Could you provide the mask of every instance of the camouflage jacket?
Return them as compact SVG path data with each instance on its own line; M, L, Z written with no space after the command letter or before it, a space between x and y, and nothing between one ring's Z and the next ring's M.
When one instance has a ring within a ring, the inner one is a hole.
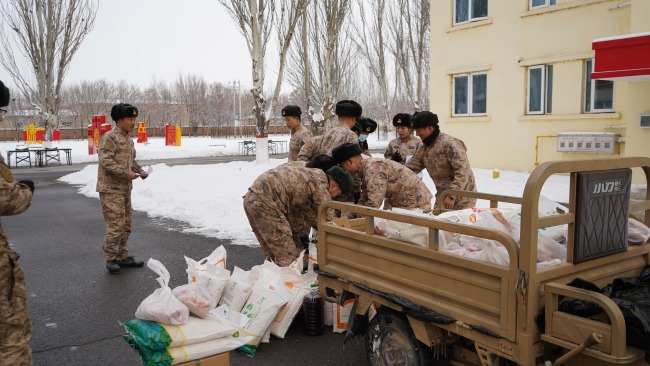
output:
M7 216L20 214L29 208L32 197L32 193L28 186L16 182L11 172L5 163L4 158L0 157L0 216ZM18 256L9 246L6 233L0 224L0 255L9 254L16 257L11 260L17 260Z
M298 156L298 160L303 161L308 161L320 154L325 154L332 157L332 149L346 142L353 143L358 143L358 136L345 124L341 123L331 128L323 135L314 137L302 147Z
M405 166L417 173L426 168L436 187L436 200L439 194L448 189L454 189L470 191L476 191L477 189L474 176L467 158L465 144L460 140L444 133L440 133L431 146L422 145L416 152L412 160ZM451 197L457 201L454 204L454 209L460 209L474 207L476 199Z
M408 209L420 208L424 211L430 211L431 209L433 195L422 181L416 174L397 162L391 160L378 158L368 158L361 161L358 172L361 178L362 183L361 188L361 197L358 204L370 207L379 208L385 199L390 206L399 208Z
M398 137L390 141L388 146L384 154L385 159L390 159L395 152L399 151L402 158L400 164L406 164L406 160L408 156L414 156L417 149L422 144L421 140L417 137L413 136L409 136L404 139Z
M288 161L290 162L298 160L298 155L303 145L312 139L312 135L311 131L304 126L301 125L297 130L291 130L291 136L289 146Z
M299 162L293 162L278 166L263 173L254 181L249 190L255 193L265 206L269 208L269 213L275 213L283 215L289 220L298 212L307 212L304 217L308 226L316 227L316 213L320 205L331 200L329 192L329 182L327 174L320 169L306 168Z
M99 160L98 175L96 191L102 193L130 193L132 186L132 180L128 179L128 172L140 173L142 167L135 161L136 153L134 144L130 136L119 128L115 128L103 135L100 141L99 148Z

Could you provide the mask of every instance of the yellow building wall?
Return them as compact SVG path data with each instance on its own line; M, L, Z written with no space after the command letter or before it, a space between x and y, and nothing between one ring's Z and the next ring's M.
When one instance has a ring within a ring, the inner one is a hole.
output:
M640 112L650 112L650 81L632 82L615 81L614 86L614 111L610 113L583 113L584 105L585 62L593 57L592 44L593 39L650 31L650 0L632 0L631 4L615 8L624 1L592 0L558 0L556 5L528 11L529 0L489 0L488 19L453 27L453 0L438 0L431 3L431 66L431 111L438 114L442 131L465 141L471 166L478 168L530 171L536 167L535 162L621 156L650 156L650 129L639 128ZM462 73L487 71L487 116L452 117L452 75ZM619 155L609 154L557 153L557 138L551 137L561 132L605 132L618 133L626 139L621 145ZM552 114L526 115L527 79L527 66L553 64Z

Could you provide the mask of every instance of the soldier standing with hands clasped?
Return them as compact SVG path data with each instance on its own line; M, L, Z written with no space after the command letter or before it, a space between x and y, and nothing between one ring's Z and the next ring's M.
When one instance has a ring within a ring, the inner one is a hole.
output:
M106 234L103 246L106 259L106 267L111 274L119 274L122 267L142 267L144 262L135 260L132 256L128 256L128 239L131 232L132 210L131 200L132 180L139 178L146 179L148 175L135 160L136 152L132 139L129 135L134 129L135 121L138 116L138 109L132 105L120 103L112 107L111 118L116 122L116 128L111 130L101 138L99 146L99 161L97 185L96 191L99 192L101 206L106 224Z
M27 308L25 277L21 266L18 262L19 255L10 248L5 230L0 225L0 364L16 366L32 366L32 357L31 350L28 344L32 334ZM9 169L0 154L0 215L5 216L20 214L30 206L35 184L28 180L15 181ZM10 97L8 88L0 80L0 121L3 121L6 111L5 107L9 104Z

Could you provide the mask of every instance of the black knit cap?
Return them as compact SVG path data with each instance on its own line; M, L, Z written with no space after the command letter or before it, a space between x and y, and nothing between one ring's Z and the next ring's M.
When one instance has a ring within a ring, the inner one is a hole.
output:
M332 156L336 164L339 164L346 161L351 158L358 155L362 154L361 148L358 143L345 143L335 147L332 151Z
M361 133L369 134L374 132L377 128L378 125L377 122L369 118L365 117L359 117L357 118L356 119L356 123L360 124L361 129Z
M360 117L362 113L362 108L360 104L352 100L341 100L336 104L335 111L336 115L340 116L351 117Z
M415 129L420 128L431 126L433 127L438 125L439 121L437 115L429 111L422 111L414 114L411 118L412 127Z
M325 173L332 167L336 165L336 164L333 158L325 154L320 154L312 158L308 163L307 161L306 167L311 168L315 168L322 169Z
M302 112L301 111L300 107L299 107L295 105L286 105L282 110L282 116L285 117L291 116L300 117Z
M8 106L10 100L10 96L9 89L6 87L2 81L0 81L0 107L3 107Z
M134 106L125 103L121 103L113 106L111 110L111 117L114 121L118 121L119 119L128 118L134 118L138 117L139 113L138 109Z
M351 192L354 185L354 181L352 175L346 170L338 166L334 166L327 171L327 173L330 177L336 181L341 189L343 194L346 195Z
M400 126L405 127L411 128L412 127L411 122L411 115L407 113L397 113L393 118L392 124L396 127Z

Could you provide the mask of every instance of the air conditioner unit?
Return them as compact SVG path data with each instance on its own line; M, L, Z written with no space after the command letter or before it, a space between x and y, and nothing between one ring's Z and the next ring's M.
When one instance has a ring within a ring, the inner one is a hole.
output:
M641 113L640 116L640 127L643 128L650 128L650 113Z

